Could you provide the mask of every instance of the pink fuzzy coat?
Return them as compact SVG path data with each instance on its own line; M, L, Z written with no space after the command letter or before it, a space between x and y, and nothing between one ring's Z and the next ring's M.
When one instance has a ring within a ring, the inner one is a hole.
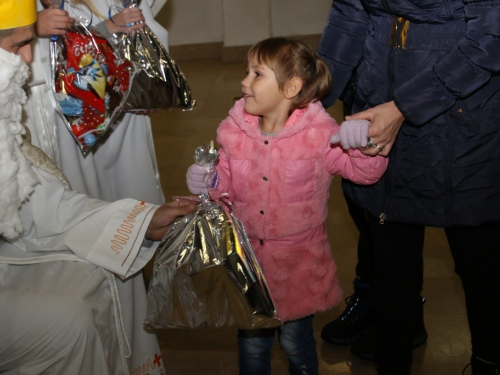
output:
M332 148L328 140L332 134L338 131L339 126L325 111L320 103L309 104L307 108L294 111L283 129L274 136L262 135L258 126L259 118L244 111L244 99L235 103L228 116L220 125L217 132L217 141L221 146L218 167L219 183L212 195L215 199L224 193L228 193L236 215L244 225L264 274L279 317L284 321L294 320L332 307L341 301L342 293L336 274L336 266L333 260L326 231L327 205L330 185L333 175L339 175L360 184L370 184L379 180L388 165L385 157L368 157L356 150L347 152L337 146Z

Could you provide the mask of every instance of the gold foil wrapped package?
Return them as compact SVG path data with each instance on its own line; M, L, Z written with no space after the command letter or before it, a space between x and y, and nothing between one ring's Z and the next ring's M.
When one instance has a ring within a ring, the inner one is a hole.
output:
M149 286L147 314L145 326L156 329L162 328L233 327L247 329L277 327L282 324L278 318L264 276L255 256L242 224L233 214L225 203L211 200L207 194L203 194L198 198L177 198L194 200L198 202L193 212L176 220L160 245L155 257L153 276ZM211 167L215 160L212 147L198 149L196 155L197 164Z
M236 327L245 329L274 327L282 324L278 319L261 270L256 260L241 223L228 211L224 204L211 201L207 198L198 203L194 212L176 221L160 245L154 264L154 270L148 293L148 305L145 325L154 329L180 327L186 328L209 327Z
M128 34L114 34L114 41L122 58L132 63L134 67L133 82L130 87L129 93L122 109L129 112L175 108L190 110L194 108L196 101L191 98L191 90L185 77L178 65L170 57L166 49L147 25L142 29L138 30L134 35ZM131 1L127 6L137 6L136 1Z

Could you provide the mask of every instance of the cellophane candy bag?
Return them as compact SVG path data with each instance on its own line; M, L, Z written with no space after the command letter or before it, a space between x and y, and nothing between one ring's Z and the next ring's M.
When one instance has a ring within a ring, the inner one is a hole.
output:
M55 99L58 106L57 111L62 117L71 133L80 146L83 154L87 154L96 143L113 124L121 112L121 104L127 95L131 77L131 65L128 61L120 59L106 39L93 29L78 22L64 35L60 36L53 42L56 46L56 57L51 59L52 67Z
M118 33L113 35L112 41L121 57L134 65L134 73L133 82L130 86L130 92L123 104L123 111L133 112L177 108L184 110L192 110L196 104L196 100L192 99L191 92L187 79L178 65L170 56L166 48L155 34L148 26L144 24L144 27L131 34ZM122 0L125 7L137 7L140 1L136 0Z
M194 210L189 214L176 220L160 244L156 253L153 275L149 286L147 312L145 326L150 329L174 328L233 327L248 329L268 328L281 326L282 322L278 317L266 282L243 226L231 211L230 206L225 202L211 200L208 194L202 194L198 197L178 197L177 200L189 200L197 202ZM197 148L195 159L198 165L211 168L218 159L218 152L211 146Z

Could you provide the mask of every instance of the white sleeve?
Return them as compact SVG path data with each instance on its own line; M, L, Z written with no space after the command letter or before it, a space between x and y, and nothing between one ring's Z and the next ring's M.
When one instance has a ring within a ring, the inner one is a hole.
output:
M153 4L150 4L150 5L153 15L156 16L163 7L166 4L167 0L154 0L149 2Z
M111 203L90 198L85 195L69 190L55 177L42 171L36 170L42 183L35 188L35 192L21 210L21 216L26 233L12 244L25 252L70 250L78 257L117 274L122 277L128 277L143 267L153 255L158 245L157 241L151 244L143 240L150 221L158 206L152 204L131 199L124 199Z
M168 44L168 31L154 19L154 15L152 11L151 5L152 1L142 1L139 7L143 12L143 14L146 20L146 23L153 32L158 38L167 50L169 49Z

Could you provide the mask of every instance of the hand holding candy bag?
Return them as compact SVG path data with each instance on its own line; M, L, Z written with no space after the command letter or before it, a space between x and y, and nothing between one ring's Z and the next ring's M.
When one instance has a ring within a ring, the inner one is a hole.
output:
M197 202L194 210L189 214L176 220L160 244L156 253L153 276L149 287L147 316L145 322L145 326L156 329L179 327L187 328L210 327L236 327L246 329L278 327L283 323L278 317L263 274L241 222L236 218L226 203L209 199L208 193L197 197L176 198L180 200L189 200ZM195 160L198 165L209 169L214 168L219 156L213 145L200 147L196 151Z
M130 112L139 112L163 109L178 108L189 111L195 107L196 101L191 98L191 91L187 81L180 68L169 55L168 51L151 29L145 24L134 23L120 26L127 26L133 31L129 33L114 33L113 41L120 56L134 65L134 74L127 97L123 104L123 110ZM125 7L132 9L138 6L138 0L122 0ZM114 9L110 9L110 21L115 18L112 11L117 11L121 9L114 6Z
M54 38L51 47L51 59L53 79L53 90L56 102L58 106L57 111L80 146L83 154L87 154L100 137L110 128L121 112L121 105L128 92L131 66L128 62L119 58L108 41L96 31L78 20L65 34Z

